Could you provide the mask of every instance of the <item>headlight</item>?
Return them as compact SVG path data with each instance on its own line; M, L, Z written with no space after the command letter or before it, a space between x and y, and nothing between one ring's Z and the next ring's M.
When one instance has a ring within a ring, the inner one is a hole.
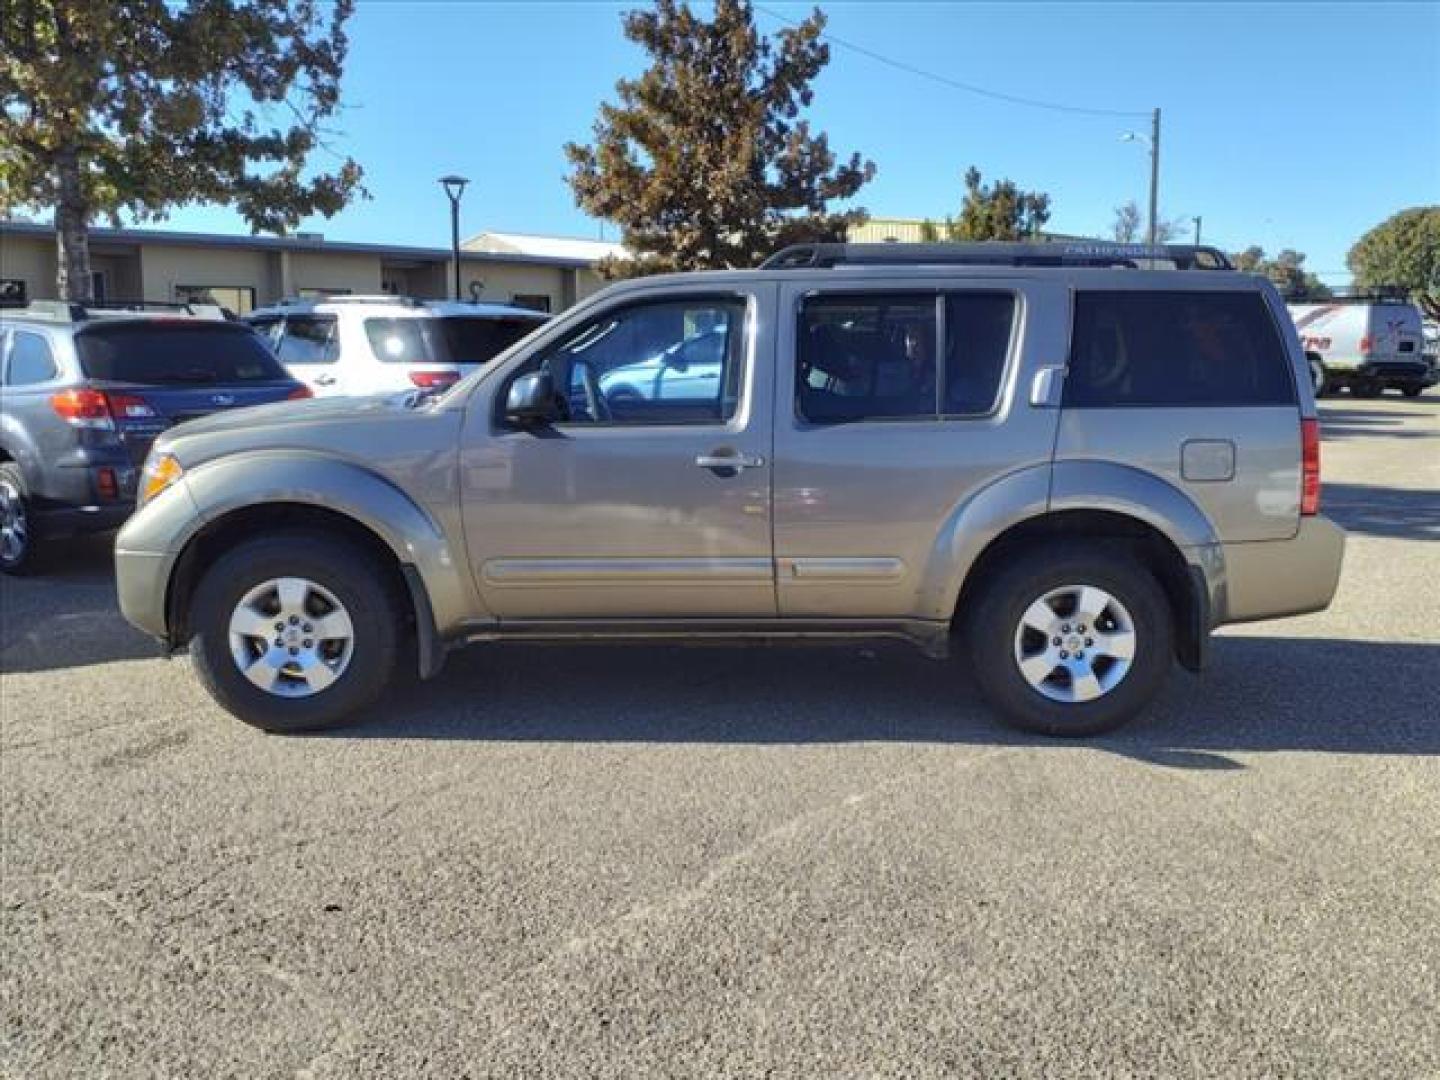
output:
M150 454L145 463L141 478L139 503L143 505L165 490L183 475L184 469L173 455L166 453Z

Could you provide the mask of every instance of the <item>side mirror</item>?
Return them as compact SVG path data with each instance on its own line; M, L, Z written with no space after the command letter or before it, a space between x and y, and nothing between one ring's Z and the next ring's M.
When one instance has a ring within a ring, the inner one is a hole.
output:
M520 376L512 382L508 390L505 411L505 418L507 422L520 427L544 426L559 418L553 379L549 372L541 371Z

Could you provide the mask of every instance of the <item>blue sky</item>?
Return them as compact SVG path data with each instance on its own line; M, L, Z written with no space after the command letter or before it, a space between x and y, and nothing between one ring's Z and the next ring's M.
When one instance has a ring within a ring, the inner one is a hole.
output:
M1440 201L1440 3L1357 4L1002 4L853 2L822 4L836 37L906 63L1001 92L1092 108L1163 112L1161 211L1166 218L1204 216L1204 239L1228 246L1297 247L1330 282L1344 282L1344 253L1361 231L1403 207ZM588 136L599 102L612 96L615 79L641 70L643 58L622 36L618 14L635 3L502 3L363 0L350 28L351 51L336 147L362 162L371 196L332 219L306 223L330 238L443 246L448 244L448 205L434 178L455 171L473 180L463 205L463 234L493 229L596 237L600 226L576 209L566 182L562 144ZM1117 204L1131 198L1145 206L1149 166L1144 146L1119 140L1126 129L1145 129L1147 118L1096 117L1017 106L936 85L836 44L810 114L838 151L861 150L880 170L858 201L877 216L940 217L957 209L965 166L1052 194L1051 229L1103 236ZM244 232L240 219L222 208L192 207L178 210L164 227ZM767 0L765 6L798 20L812 5ZM782 24L758 11L759 25L772 31Z

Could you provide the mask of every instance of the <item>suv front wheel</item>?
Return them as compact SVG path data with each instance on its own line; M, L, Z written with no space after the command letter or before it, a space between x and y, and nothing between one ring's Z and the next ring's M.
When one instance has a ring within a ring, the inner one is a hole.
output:
M227 552L204 575L195 593L191 610L191 653L202 682L221 705L244 722L270 732L289 733L336 726L373 702L385 688L396 663L398 606L382 569L364 550L317 532L291 532L246 542Z
M966 622L969 651L982 694L1012 723L1024 729L1054 736L1085 736L1112 730L1134 717L1156 695L1175 656L1172 614L1163 589L1144 565L1091 542L1046 544L1024 550L989 582Z

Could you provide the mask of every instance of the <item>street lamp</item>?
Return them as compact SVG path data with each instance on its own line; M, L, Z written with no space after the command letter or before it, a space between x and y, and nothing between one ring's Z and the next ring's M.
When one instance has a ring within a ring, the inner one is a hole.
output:
M1156 108L1152 110L1151 133L1149 137L1137 132L1126 132L1121 137L1121 141L1130 142L1140 142L1146 144L1150 150L1151 166L1149 199L1148 244L1154 246L1157 242L1158 224L1157 220L1160 141L1160 109Z
M459 206L461 197L468 182L466 178L454 174L441 177L440 181L451 204L453 273L453 294L456 301L461 300L460 240L459 233Z

